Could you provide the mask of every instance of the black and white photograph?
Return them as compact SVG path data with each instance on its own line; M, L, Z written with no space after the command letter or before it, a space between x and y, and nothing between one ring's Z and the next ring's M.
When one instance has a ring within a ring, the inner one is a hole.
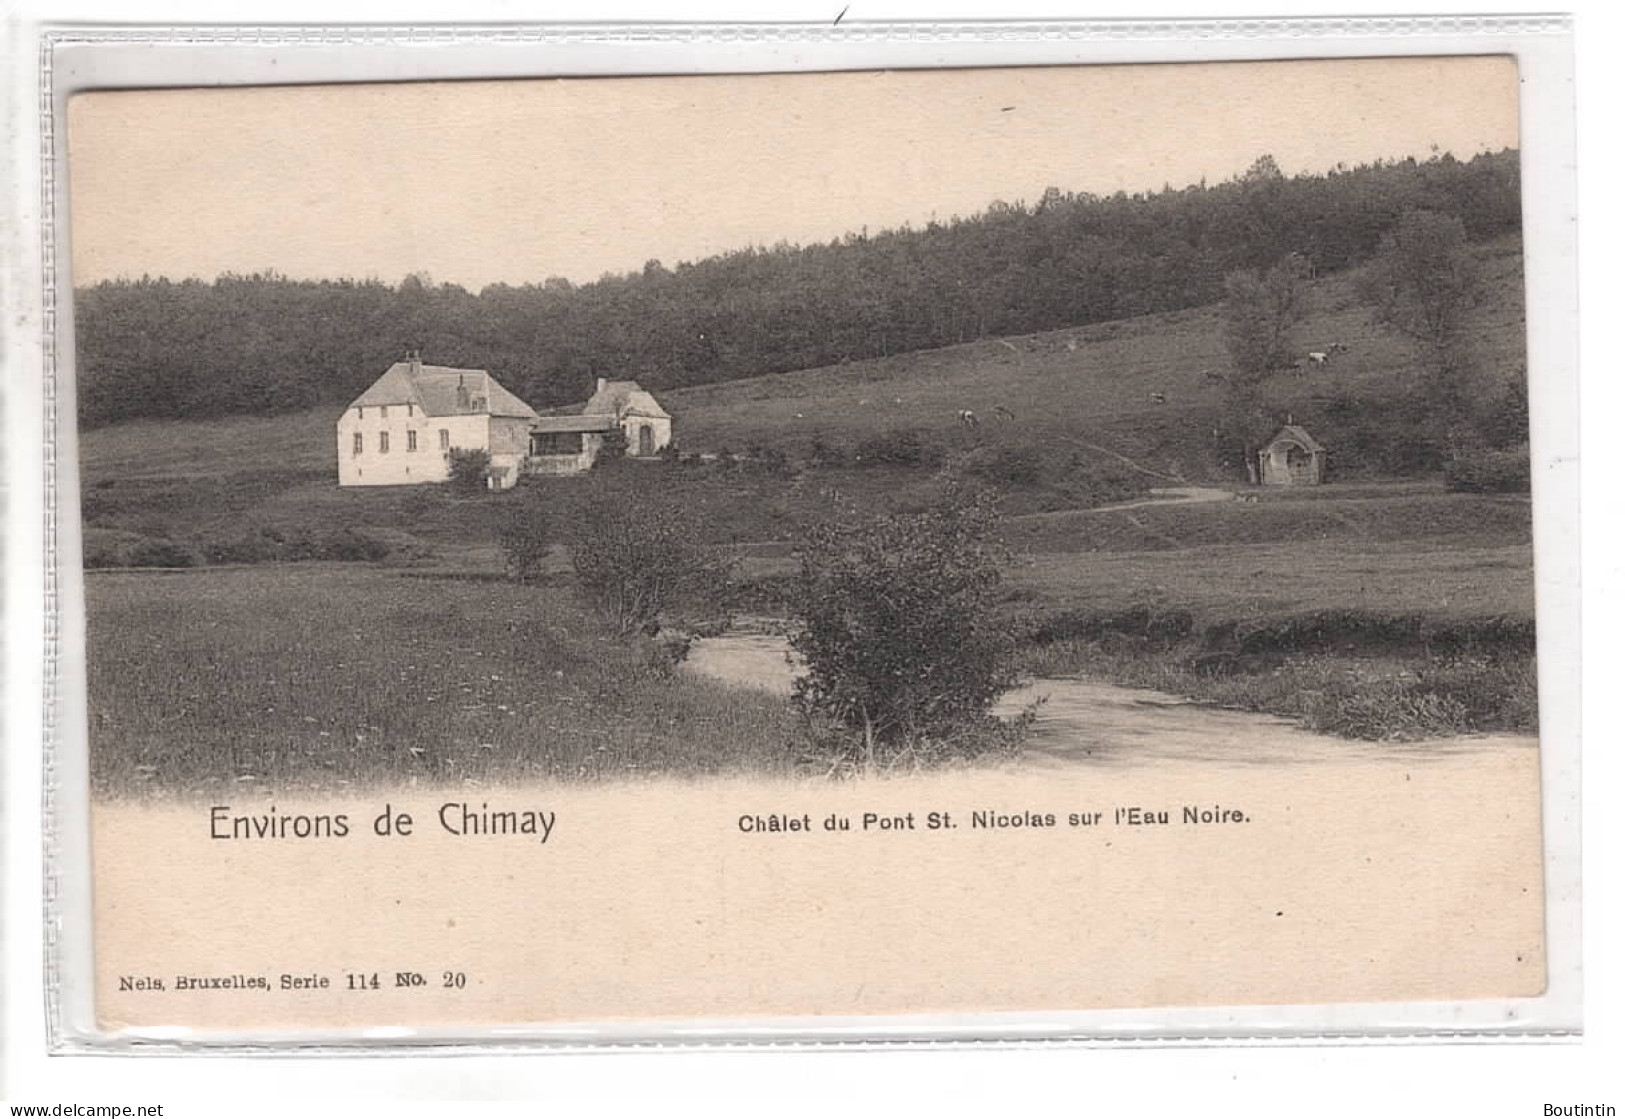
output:
M1530 423L1517 61L1505 55L1261 62L108 91L76 95L67 118L74 378L62 397L76 427L100 1010L106 1027L336 1025L1390 1001L1536 996L1546 989Z

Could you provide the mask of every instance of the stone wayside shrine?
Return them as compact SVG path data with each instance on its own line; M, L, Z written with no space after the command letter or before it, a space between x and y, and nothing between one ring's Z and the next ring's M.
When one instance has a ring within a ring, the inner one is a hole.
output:
M1327 452L1303 427L1288 422L1259 452L1259 482L1264 485L1318 485L1324 482Z

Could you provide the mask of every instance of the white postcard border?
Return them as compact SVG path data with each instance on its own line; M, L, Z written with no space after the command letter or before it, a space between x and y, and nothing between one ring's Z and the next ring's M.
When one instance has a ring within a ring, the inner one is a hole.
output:
M781 1044L790 1040L859 1043L1055 1039L1134 1044L1233 1040L1390 1039L1446 1036L1547 1037L1576 1029L1579 1022L1579 772L1578 377L1574 343L1576 314L1571 46L1565 20L1540 17L1211 22L807 27L583 27L535 29L234 28L59 31L42 46L42 121L51 153L42 228L46 324L45 442L48 570L56 601L48 601L47 688L57 688L47 739L47 835L54 840L47 872L48 970L55 974L53 1036L64 1049L161 1048L185 1042L233 1047L282 1042L352 1052L356 1044L526 1046L540 1043ZM1549 989L1541 998L1474 1002L1295 1007L1165 1008L1068 1014L838 1019L494 1028L483 1031L401 1031L240 1036L101 1035L91 1027L88 808L82 669L83 602L73 498L77 493L65 183L60 127L69 93L87 88L485 77L764 71L1474 53L1516 53L1523 75L1522 117L1527 285L1534 459Z

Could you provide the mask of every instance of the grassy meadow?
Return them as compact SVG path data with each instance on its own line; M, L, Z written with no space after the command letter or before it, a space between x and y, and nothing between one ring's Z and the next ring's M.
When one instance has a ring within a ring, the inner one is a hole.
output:
M92 573L87 577L89 709L93 783L98 793L198 794L225 789L343 789L412 782L437 785L517 779L570 780L662 774L790 771L798 759L791 748L799 729L787 706L771 697L673 673L640 648L615 642L584 616L569 591L496 582L415 578L375 567L301 564L159 573Z

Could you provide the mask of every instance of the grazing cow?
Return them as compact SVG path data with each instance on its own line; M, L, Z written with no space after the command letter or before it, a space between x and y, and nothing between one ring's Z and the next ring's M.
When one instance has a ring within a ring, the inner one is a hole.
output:
M1150 395L1150 400L1156 404L1166 404L1166 395L1161 392L1152 392Z
M1346 344L1339 342L1334 342L1327 347L1327 353L1347 353L1349 348Z
M997 405L994 410L996 416L1003 421L1010 422L1015 420L1015 413L1003 405Z
M961 409L958 414L958 419L962 426L969 428L975 428L979 426L979 421L974 411L967 409Z
M1316 351L1308 353L1307 358L1309 364L1322 366L1326 364L1328 359L1328 354L1325 352Z

